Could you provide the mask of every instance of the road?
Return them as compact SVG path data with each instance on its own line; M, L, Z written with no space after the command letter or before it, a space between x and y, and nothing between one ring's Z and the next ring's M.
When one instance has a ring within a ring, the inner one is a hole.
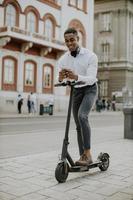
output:
M6 158L26 155L39 153L44 152L49 152L52 150L61 150L62 142L64 135L64 133L66 118L65 116L46 116L46 115L42 118L32 117L20 118L0 119L0 158ZM106 113L92 113L90 117L90 121L92 129L92 143L94 147L97 143L104 142L119 139L123 137L123 114L120 112L114 113L110 113L104 112ZM70 129L70 146L73 147L77 146L76 135L74 120L72 118Z

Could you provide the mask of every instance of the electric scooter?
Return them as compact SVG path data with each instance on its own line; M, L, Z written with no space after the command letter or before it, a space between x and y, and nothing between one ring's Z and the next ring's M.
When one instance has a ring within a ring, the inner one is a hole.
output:
M66 86L70 86L71 90L70 89L70 94L68 110L67 117L65 133L65 137L64 137L62 149L61 158L55 170L55 177L58 182L61 183L65 182L68 176L69 172L80 172L89 171L89 169L97 167L102 171L106 171L108 169L109 165L109 154L107 153L100 153L96 161L86 166L78 166L75 164L68 151L69 139L68 134L69 136L69 130L71 114L72 101L72 97L73 91L75 85L80 85L84 83L82 82L74 82L66 81L68 82L63 82L55 84L55 87Z

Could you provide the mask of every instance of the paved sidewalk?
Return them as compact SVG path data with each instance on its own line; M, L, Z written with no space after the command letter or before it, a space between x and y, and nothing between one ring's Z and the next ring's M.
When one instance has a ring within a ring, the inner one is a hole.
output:
M81 173L70 173L66 182L62 184L58 184L56 180L54 175L56 166L57 166L59 154L61 153L61 146L58 151L45 152L40 154L30 155L5 159L0 159L0 200L68 200L133 200L133 140L122 139L123 137L122 129L118 130L115 126L110 126L112 133L112 140L97 140L93 145L93 150L92 154L95 161L100 152L105 152L109 153L110 157L110 165L108 171L102 172L97 168L91 169L90 171ZM91 115L108 115L118 115L119 118L119 112L104 112L100 113L92 112ZM69 151L73 158L77 160L78 156L76 153L77 151L77 147L72 149L70 144ZM18 117L15 113L14 115L6 115L5 118ZM114 141L113 134L118 134L119 136ZM64 113L60 113L53 116L67 115ZM22 114L21 117L26 117L27 115ZM48 115L35 117L43 117L47 116L52 117ZM4 115L0 115L0 119L4 117ZM104 130L99 128L99 132Z
M110 165L109 169L105 172L101 172L98 168L92 169L88 172L78 173L70 173L66 182L62 184L58 184L54 177L54 173L58 160L58 156L60 153L61 147L58 152L52 151L48 154L47 152L39 154L13 158L5 159L0 159L0 200L66 200L129 200L133 200L133 140L117 139L119 140L96 144L93 154L94 160L101 151L108 152L110 155ZM74 159L77 159L77 155L75 153L75 149L70 149L70 153L73 155Z

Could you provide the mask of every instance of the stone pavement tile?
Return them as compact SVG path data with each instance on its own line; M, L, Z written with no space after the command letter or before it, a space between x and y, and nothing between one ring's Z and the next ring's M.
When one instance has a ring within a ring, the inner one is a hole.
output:
M50 189L43 189L45 190L40 190L38 193L47 197L52 198L50 199L63 200L61 199L66 200L75 200L76 198L76 194L74 195L75 194L70 194L67 192L68 193L64 192L57 191Z
M16 168L20 168L26 166L24 164L20 164L13 161L8 161L10 162L6 162L5 165L6 166L10 166Z
M14 179L14 178L7 177L4 177L0 178L0 183L4 183L8 185L10 185L16 187L22 186L23 182L22 184L22 181Z
M80 185L80 189L84 191L93 192L96 190L96 187L93 186L88 184L87 186L86 184L81 186Z
M0 192L0 200L11 200L16 199L16 196L6 193L2 192Z
M22 196L30 193L36 192L42 189L41 187L37 186L32 186L34 185L29 186L25 185L27 186L17 187L12 186L8 188L7 193L18 196Z
M99 180L104 183L114 184L116 186L122 186L123 187L130 186L130 183L128 181L122 180L113 179L109 177L107 177Z
M50 177L53 177L54 175L54 170L45 169L37 168L35 169L37 173L44 175L46 175Z
M123 180L126 181L129 183L133 184L133 176L130 176L126 178Z
M126 187L128 188L124 188L124 189L120 191L128 194L131 194L133 197L133 187Z
M106 186L102 188L96 190L95 192L98 194L105 195L106 196L110 196L116 193L121 190L121 187L117 187L109 184L109 185Z
M104 200L133 200L133 195L128 194L121 192L119 192L115 194L110 197L108 197Z
M0 190L1 192L5 192L5 193L9 190L11 186L10 186L6 184L0 184Z
M16 173L11 173L6 176L13 178L20 180L31 178L39 175L39 173L35 172L27 172L25 173L18 173L20 174Z
M84 185L88 185L88 187L91 186L95 188L99 188L103 187L107 185L107 183L103 183L97 180L93 180L88 177L80 177L82 178L78 178L77 181L84 184Z
M5 177L9 176L7 177L9 177L13 175L14 175L16 174L12 172L7 170L3 169L0 168L0 178Z
M16 173L21 173L30 172L34 170L33 168L28 166L25 166L20 168L15 168L13 169L12 167L12 171ZM5 169L7 169L6 167Z
M114 169L113 171L112 169L112 173L113 175L122 176L124 179L124 177L128 177L132 175L133 175L133 170L132 169L124 170L119 170L119 171Z
M86 200L90 199L95 200L104 200L105 197L101 195L87 191L80 189L80 187L73 189L68 191L67 194L68 196L68 194L72 194L78 197L76 199L80 198L81 199Z
M81 183L80 183L75 180L69 180L63 184L56 184L56 185L51 187L52 190L60 191L61 192L65 192L75 188L77 188L83 184Z
M102 172L99 168L93 168L95 169L91 169L88 174L88 177L86 178L93 180L97 180L101 179L106 178L111 175L112 175L112 170L111 172L110 168L106 171Z
M39 194L34 193L30 193L32 194L25 195L21 197L16 198L15 200L49 200L48 197L43 196Z
M25 182L31 183L35 185L41 186L42 187L46 187L44 188L53 186L58 183L56 182L55 178L54 181L52 177L51 179L46 176L47 175L43 176L45 175L41 175L39 176L38 176L31 178L26 179Z

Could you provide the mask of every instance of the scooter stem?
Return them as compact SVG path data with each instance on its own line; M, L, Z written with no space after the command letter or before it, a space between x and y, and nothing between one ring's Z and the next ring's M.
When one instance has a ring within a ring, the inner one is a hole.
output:
M69 86L71 87L70 94L69 103L67 115L67 120L66 124L65 135L63 143L62 150L61 159L65 159L67 156L67 149L69 142L69 137L68 136L70 124L71 112L72 105L72 101L73 87L75 86Z

